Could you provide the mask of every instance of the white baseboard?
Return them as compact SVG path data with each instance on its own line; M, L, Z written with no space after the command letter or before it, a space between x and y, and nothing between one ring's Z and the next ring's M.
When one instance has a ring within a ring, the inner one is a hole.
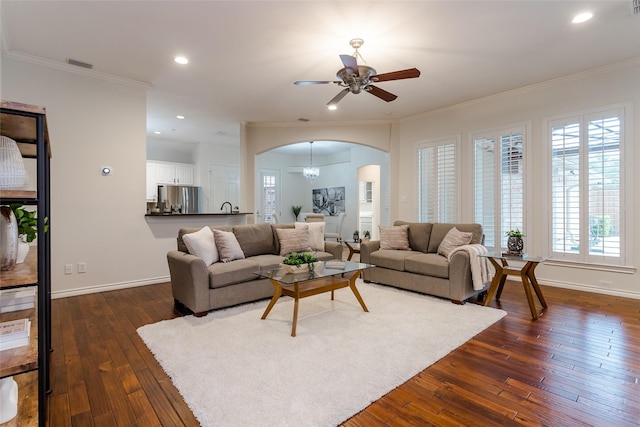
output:
M544 280L545 281L538 280L539 284L568 289L586 292L615 296L623 297L625 298L640 299L640 293L636 292L614 289L609 289L581 284L562 282L558 281Z
M77 288L72 290L60 291L52 291L51 295L52 299L68 297L115 290L123 289L142 286L163 283L170 281L169 275L164 277L160 277L117 283L81 288Z

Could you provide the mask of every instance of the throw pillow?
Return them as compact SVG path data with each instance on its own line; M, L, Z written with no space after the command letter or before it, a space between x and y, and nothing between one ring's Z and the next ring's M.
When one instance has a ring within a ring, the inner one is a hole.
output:
M411 250L408 239L408 233L409 225L400 225L398 226L391 226L387 227L383 226L379 226L380 236L380 249Z
M309 223L295 222L295 229L302 229L307 228L309 237L309 245L313 251L324 251L324 240L325 222L313 222Z
M229 231L213 230L216 246L218 250L221 261L226 263L234 260L246 258L233 232Z
M182 238L190 254L197 256L203 259L207 266L219 260L219 257L214 238L214 235L212 231L208 226L204 226L199 230L193 233L184 234Z
M311 251L311 247L309 245L309 233L308 228L303 229L287 228L278 228L276 230L280 244L280 255L284 256L292 252L300 252Z
M448 258L452 251L456 248L460 246L466 245L470 243L473 235L473 233L469 232L463 232L459 231L456 227L453 227L445 236L440 244L438 248L438 254L442 255Z

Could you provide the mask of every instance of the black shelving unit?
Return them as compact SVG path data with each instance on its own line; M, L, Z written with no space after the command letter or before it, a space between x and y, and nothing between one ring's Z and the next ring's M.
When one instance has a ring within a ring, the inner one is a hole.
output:
M35 191L19 190L0 190L0 205L9 205L13 203L35 206L37 210L37 247L31 247L28 261L17 266L14 270L0 272L0 289L27 287L36 287L36 306L29 315L35 327L36 337L32 325L31 345L0 352L0 378L13 376L21 387L35 387L37 383L37 390L22 390L18 408L17 425L33 425L46 426L48 396L50 392L50 352L53 351L51 341L51 265L50 260L51 248L50 233L45 231L45 225L51 226L50 203L50 166L51 150L46 121L46 109L42 107L7 101L2 101L0 105L0 133L16 141L24 158L36 159L36 187ZM37 406L27 400L37 395ZM37 381L33 380L32 375L37 375ZM32 413L36 407L37 414Z

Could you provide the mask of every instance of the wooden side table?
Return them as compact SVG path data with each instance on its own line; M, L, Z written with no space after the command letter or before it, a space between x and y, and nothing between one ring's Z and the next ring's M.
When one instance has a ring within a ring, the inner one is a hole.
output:
M484 305L488 306L491 300L495 296L498 302L508 275L520 275L533 320L536 320L548 306L545 300L534 273L537 266L547 260L549 257L534 257L526 255L520 256L501 254L480 255L489 259L496 271L488 291ZM538 314L531 289L532 288L542 306L542 311ZM521 267L508 265L508 261L524 262L525 264Z
M348 254L347 260L350 261L355 252L356 253L360 254L360 243L344 241L349 251L349 256Z

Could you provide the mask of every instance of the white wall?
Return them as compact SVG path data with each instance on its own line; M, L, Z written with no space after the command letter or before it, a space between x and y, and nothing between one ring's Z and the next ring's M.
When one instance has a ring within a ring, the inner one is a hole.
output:
M166 252L174 248L178 225L200 226L194 223L145 220L146 146L146 86L116 79L101 79L3 56L1 67L2 99L46 106L52 145L52 282L54 297L164 281L168 276ZM548 116L628 101L634 106L633 131L633 164L640 164L640 59L576 76L523 89L395 122L287 125L253 124L241 127L238 155L241 172L241 207L255 211L255 156L277 146L296 142L325 139L358 143L389 152L389 178L383 186L390 188L390 204L385 224L400 218L408 220L416 219L415 192L415 144L420 141L459 134L464 147L470 131L517 123L529 125L532 145L529 167L533 174L528 179L530 231L527 244L531 250L544 250L544 245L535 235L546 227L546 201L536 187L542 179L540 145L543 141L542 121ZM538 273L543 283L628 296L640 297L640 275L548 266L542 265ZM321 176L323 186L337 186L352 180L355 189L357 167L371 162L363 158L353 158L353 178L331 178L333 166L328 166ZM470 178L463 169L463 220L470 221ZM640 265L640 225L636 224L631 233L635 250L631 265ZM631 171L632 203L637 219L640 214L640 190ZM99 168L107 164L115 170L112 176L102 177ZM77 262L87 262L88 273L77 274ZM63 275L64 264L74 264L73 275ZM612 282L611 288L601 289L597 283L603 279ZM355 228L355 223L344 226L347 234ZM227 154L235 159L236 151Z
M314 182L309 182L302 176L300 168L307 164L308 160L306 156L300 159L285 155L268 152L257 155L255 164L257 169L269 169L276 170L280 173L281 179L280 209L282 222L292 222L294 218L290 207L297 204L302 206L302 212L312 212L313 207L312 198L312 190L319 188L345 187L345 210L347 214L343 228L343 237L350 237L357 226L357 206L358 182L357 171L360 166L370 164L378 164L384 167L388 162L388 154L382 151L368 147L354 144L351 148L347 156L322 156L314 155L314 164L320 168L320 175ZM337 217L326 217L327 230L334 231L337 226ZM256 192L256 206L258 206L260 195ZM261 184L256 181L256 189ZM385 191L384 197L389 197Z
M399 161L403 166L396 189L403 201L398 209L411 215L413 220L417 219L416 145L420 142L457 135L461 138L462 220L466 222L473 221L473 178L467 171L471 170L472 156L470 133L474 131L505 127L516 124L524 124L529 128L526 171L527 210L526 245L529 253L547 254L549 245L547 238L549 205L546 188L548 173L546 155L546 133L543 120L560 114L569 115L604 106L630 102L634 112L627 125L633 128L634 141L628 141L631 150L625 154L633 156L632 165L640 165L640 59L583 73L436 111L400 121ZM561 267L542 264L536 271L541 283L640 298L640 273L636 270L633 274L611 271ZM630 169L628 177L629 191L627 202L634 207L635 221L628 229L634 251L629 265L637 268L640 264L640 187L635 184L634 171ZM605 288L599 285L601 280L613 283Z
M151 283L167 276L166 251L175 246L175 234L158 237L145 220L146 143L146 86L124 81L103 80L3 56L1 72L2 99L44 106L47 110L47 119L52 149L51 182L52 291L54 296L69 295L79 291ZM100 167L104 165L112 166L113 174L107 177L101 176ZM77 265L80 261L87 263L87 273L77 274ZM64 264L74 264L73 275L64 275Z
M245 139L240 142L246 145L248 182L253 182L253 155L274 147L293 142L323 139L332 139L356 142L386 150L390 153L389 176L390 195L389 224L397 219L417 220L416 144L426 141L458 136L462 142L461 179L461 221L472 222L472 177L467 171L471 170L469 132L522 124L528 128L529 140L527 187L528 251L534 253L547 254L548 205L545 193L539 189L546 182L543 120L555 115L577 113L593 108L622 103L630 103L634 113L628 126L633 128L634 141L629 146L637 148L626 154L634 157L633 164L640 164L640 57L626 62L512 91L402 120L397 124L389 123L313 125L255 124L247 126ZM640 262L640 224L631 223L628 228L634 250L626 272L541 265L537 272L543 284L559 286L631 297L640 298L640 273L636 270ZM640 218L640 186L635 186L634 171L629 171L628 182L632 188L626 202L634 207L635 219ZM601 280L612 283L604 289L600 284ZM344 229L354 229L354 223Z

